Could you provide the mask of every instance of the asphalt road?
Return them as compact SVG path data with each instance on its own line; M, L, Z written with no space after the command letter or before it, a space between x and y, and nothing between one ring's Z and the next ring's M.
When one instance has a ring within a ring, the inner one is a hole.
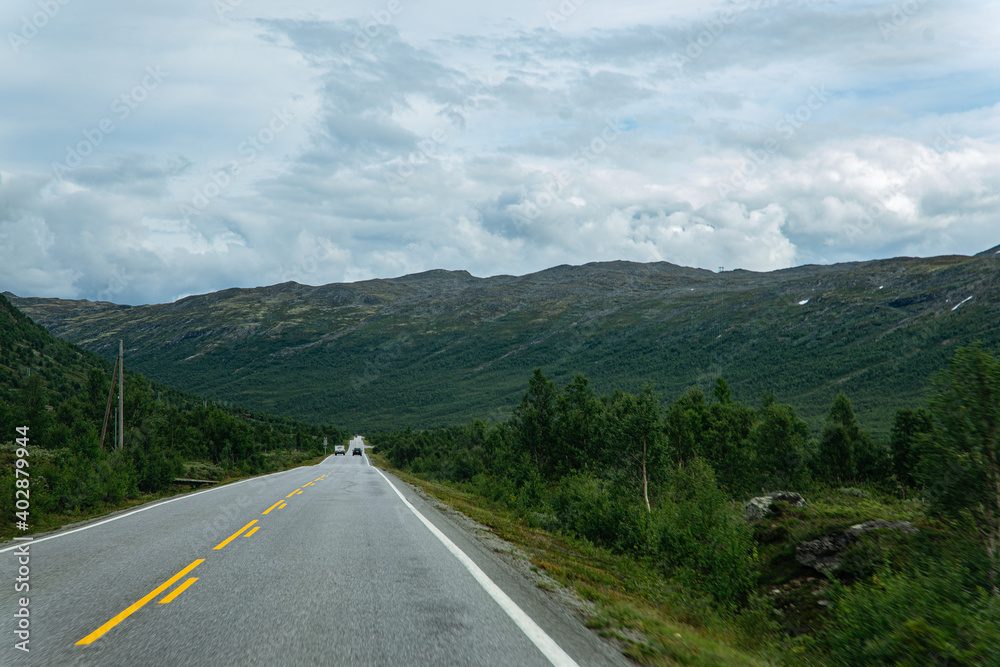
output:
M347 456L331 456L318 466L300 468L181 497L29 543L29 557L0 544L0 665L446 665L623 665L628 663L582 625L582 621L402 483L370 466L366 456L352 456L349 447ZM20 597L29 597L29 653L16 649ZM20 566L27 559L29 592L14 592Z

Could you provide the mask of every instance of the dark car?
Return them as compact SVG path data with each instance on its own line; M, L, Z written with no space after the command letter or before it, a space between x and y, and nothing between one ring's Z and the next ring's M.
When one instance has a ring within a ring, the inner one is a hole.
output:
M354 447L352 451L352 455L362 455L362 448L360 447Z

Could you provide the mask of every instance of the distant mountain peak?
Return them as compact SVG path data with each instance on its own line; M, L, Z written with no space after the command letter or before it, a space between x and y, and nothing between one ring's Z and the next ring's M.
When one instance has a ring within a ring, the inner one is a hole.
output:
M429 280L461 280L466 281L471 279L475 281L475 277L466 270L431 269L426 271L409 274L390 279L401 282L419 282Z

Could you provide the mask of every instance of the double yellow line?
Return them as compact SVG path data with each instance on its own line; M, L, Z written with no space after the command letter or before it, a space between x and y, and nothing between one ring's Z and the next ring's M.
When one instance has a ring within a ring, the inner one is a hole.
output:
M77 642L76 645L88 645L99 638L175 583L202 563L206 559L197 559L142 598L127 608L85 637ZM162 600L161 603L168 603L194 582L197 578L191 578Z
M97 640L121 622L137 611L161 593L166 590L202 563L206 559L197 559L136 602L131 605L85 637L77 642L76 645L88 645ZM255 519L247 524L216 546L213 550L220 550L253 526L247 534L248 538L261 527L253 525L259 521ZM168 604L176 598L195 582L199 579L192 576L161 599L159 604ZM286 498L302 493L303 489L324 479L335 471L336 467L330 472L288 494ZM284 498L267 509L261 514L266 515L275 508L280 508L286 506Z
M245 531L259 521L255 519L236 532L218 545L212 550L220 550L223 548L233 540L241 535ZM255 531L255 528L251 533Z

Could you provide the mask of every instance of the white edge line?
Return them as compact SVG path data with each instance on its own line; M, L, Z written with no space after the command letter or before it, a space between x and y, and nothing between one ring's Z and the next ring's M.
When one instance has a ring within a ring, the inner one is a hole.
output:
M226 488L231 488L241 483L263 479L271 476L293 471L308 466L299 466L299 467L262 476L245 479L229 484L175 497L165 501L146 506L136 510L71 530L44 537L29 540L24 538L18 543L5 548L0 548L0 553L24 547L26 545L32 545L49 540L54 539L96 527L171 503Z
M374 468L386 481L401 500L465 567L485 590L498 604L554 666L561 667L578 667L577 663L501 589L457 546L411 504L378 468Z

